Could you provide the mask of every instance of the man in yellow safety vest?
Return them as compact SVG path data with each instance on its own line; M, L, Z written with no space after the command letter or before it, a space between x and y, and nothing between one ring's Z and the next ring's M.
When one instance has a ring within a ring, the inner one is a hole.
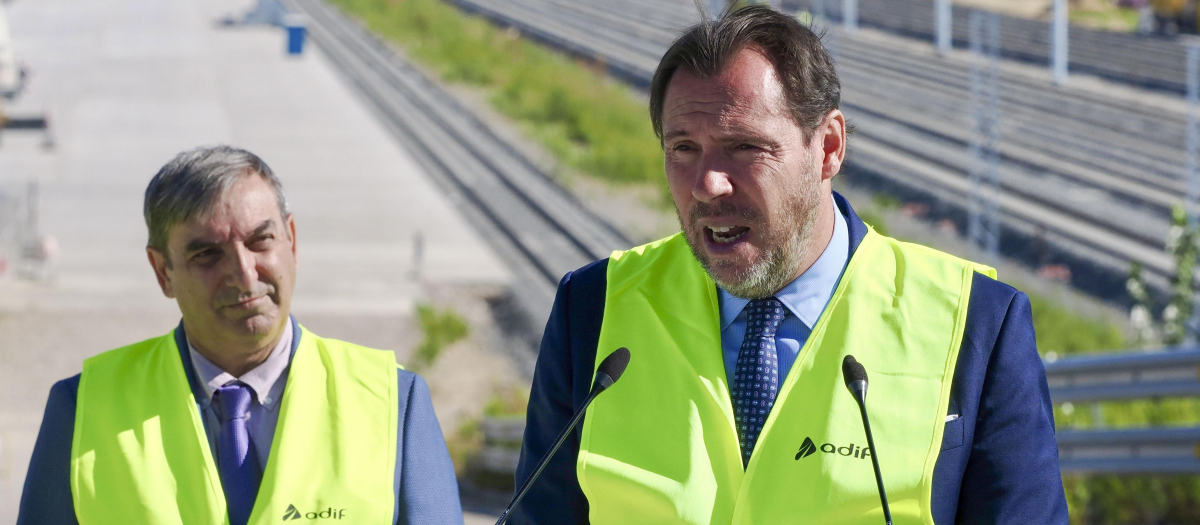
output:
M597 364L617 347L628 347L631 359L619 382L598 398L510 518L514 524L873 524L885 522L871 459L878 459L895 524L1066 524L1067 516L1045 374L1034 341L1029 301L1024 294L996 280L993 269L875 233L830 186L847 154L847 122L839 109L840 85L835 66L816 35L791 17L757 4L686 30L663 56L650 87L650 114L664 151L667 181L683 233L611 256L570 273L561 281L536 368L517 483L523 482L588 395ZM844 384L841 366L846 355L854 355L869 371L875 455L867 446L858 406Z
M398 367L393 352L374 350L308 333L290 314L297 264L296 226L279 180L260 158L244 150L218 145L180 153L156 174L145 193L144 214L149 233L147 254L165 296L176 299L184 319L168 334L86 359L81 374L57 383L52 390L25 484L18 524L264 524L282 521L334 519L350 523L463 523L453 469L423 379Z

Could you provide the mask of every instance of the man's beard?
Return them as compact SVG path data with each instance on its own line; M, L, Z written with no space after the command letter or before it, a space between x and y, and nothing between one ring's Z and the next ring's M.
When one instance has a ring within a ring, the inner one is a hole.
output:
M819 193L816 185L806 185L801 191L785 202L772 222L774 228L768 228L765 219L755 210L738 206L723 200L714 204L699 202L689 212L688 224L676 210L687 242L694 256L718 286L735 296L747 299L756 299L771 296L790 282L797 268L813 248L811 242L820 203ZM698 225L699 219L712 216L735 216L745 221L753 232L760 236L762 255L746 268L735 272L731 280L718 277L718 270L731 270L737 263L712 261L705 250L705 228Z

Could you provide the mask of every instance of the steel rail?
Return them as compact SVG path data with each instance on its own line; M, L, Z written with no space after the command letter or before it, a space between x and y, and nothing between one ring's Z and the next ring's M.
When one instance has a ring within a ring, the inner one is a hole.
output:
M1184 48L1176 39L1070 27L1070 69L1129 84L1182 93L1185 87L1182 67ZM918 38L931 40L934 32L933 2L926 0L859 0L858 12L860 25ZM1039 64L1049 63L1049 23L1002 15L1002 56ZM965 48L967 41L967 18L978 9L962 6L952 6L952 43ZM841 21L840 2L827 2L826 16L834 21ZM784 7L810 9L814 0L785 0Z
M1011 182L1005 189L1014 203L1001 205L1004 213L1026 222L1046 227L1055 233L1087 248L1105 254L1108 267L1123 273L1122 263L1113 261L1139 261L1162 282L1173 271L1170 262L1161 252L1167 226L1162 210L1169 201L1169 196L1151 188L1125 192L1130 184L1110 174L1072 164L1061 174L1046 166L1065 163L1062 159L1047 158L1047 152L1023 152L1026 157L1015 163L1009 150L1004 152L1009 156L1004 169L1016 173L1026 172L1041 178L1048 172L1067 179L1088 179L1088 185L1097 186L1116 199L1104 206L1077 206L1061 198L1066 186L1029 185L1026 178ZM647 50L666 48L662 40L672 26L687 25L684 17L672 23L656 15L648 15L645 10L662 8L667 2L648 2L638 7L617 1L585 3L562 0L452 0L458 5L508 25L515 25L527 34L582 56L600 57L610 64L622 63L622 78L635 77L635 84L645 85L652 74L654 60ZM927 117L925 126L892 115L907 110L893 108L871 112L872 120L893 121L909 129L894 128L884 137L873 137L897 147L926 166L905 170L929 177L939 164L958 172L964 183L965 143L952 132L938 131ZM913 179L896 174L898 164L895 160L863 163L865 147L856 147L849 162L885 166L878 172L902 185L914 186ZM1160 213L1143 213L1123 205L1122 199L1151 200ZM865 95L852 101L848 91L846 105L853 118L862 121L867 109L858 105L871 98ZM592 14L607 7L610 16L596 18L577 14L585 10ZM964 203L970 191L962 187L952 202ZM872 126L859 126L858 145L862 143ZM654 42L637 42L638 35L653 35ZM635 30L639 20L655 20L640 30ZM591 45L581 35L588 35L589 41L603 40L604 46ZM609 22L623 18L617 28L608 27ZM646 64L634 71L629 71L629 64ZM1098 228L1091 222L1107 223L1106 227ZM915 184L922 191L927 185Z
M362 96L385 126L450 195L453 200L460 201L459 209L510 266L516 282L511 288L531 323L539 323L548 316L558 280L566 273L632 243L550 179L516 149L438 85L404 60L397 52L322 0L288 0L289 4L312 20L309 29L314 41Z

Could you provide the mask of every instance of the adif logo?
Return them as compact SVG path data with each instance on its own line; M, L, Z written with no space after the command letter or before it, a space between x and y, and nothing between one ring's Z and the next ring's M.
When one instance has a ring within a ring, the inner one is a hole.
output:
M871 457L871 450L852 444L840 447L830 443L820 445L819 450L824 453L831 454L835 453L842 456L863 459ZM812 454L818 449L810 438L806 437L795 457L797 461Z
M796 460L812 455L816 451L816 447L810 437L806 437L798 452L795 457Z
M342 519L345 517L346 509L340 509L328 508L327 510L302 513L293 505L290 503L282 519L283 521L296 520L303 518L308 520L323 519Z
M297 520L301 518L301 513L296 509L294 505L289 504L288 508L283 517L283 521L292 520Z

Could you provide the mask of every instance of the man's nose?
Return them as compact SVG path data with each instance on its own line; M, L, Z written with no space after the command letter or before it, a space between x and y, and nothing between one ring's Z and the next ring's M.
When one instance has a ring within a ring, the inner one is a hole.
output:
M730 165L724 157L723 152L705 152L702 156L692 193L698 201L707 203L720 197L731 195L734 191L730 176Z
M242 245L238 245L235 249L235 256L233 259L234 268L233 266L230 277L233 284L239 289L245 291L253 290L257 281L257 260L254 253Z

